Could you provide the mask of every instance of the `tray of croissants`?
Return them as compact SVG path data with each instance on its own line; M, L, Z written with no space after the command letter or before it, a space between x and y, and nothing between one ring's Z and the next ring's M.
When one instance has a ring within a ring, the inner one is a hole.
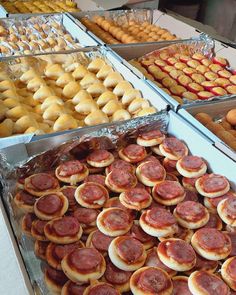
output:
M37 284L43 294L82 295L118 295L122 294L145 295L181 295L185 294L202 295L226 295L235 294L236 288L236 210L236 196L227 177L210 170L207 160L199 155L192 155L186 143L166 132L166 114L158 114L147 117L130 120L129 124L109 127L65 143L60 146L34 157L16 169L4 169L1 162L1 175L8 175L3 179L3 198L10 213L12 224L33 283Z

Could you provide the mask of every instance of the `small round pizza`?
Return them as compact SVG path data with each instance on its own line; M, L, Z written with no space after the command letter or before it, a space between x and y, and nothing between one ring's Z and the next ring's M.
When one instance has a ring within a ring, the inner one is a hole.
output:
M25 182L24 189L31 194L35 196L39 197L47 193L58 191L60 187L59 183L57 179L51 175L47 173L40 173L32 175L25 179Z
M219 214L211 213L210 211L209 216L210 216L208 222L202 227L207 228L214 228L220 230L222 230L223 226L223 225L222 221L218 215Z
M128 213L122 209L118 208L107 208L100 212L97 218L97 226L100 231L104 234L111 237L114 237L125 234L129 231L133 223L133 221Z
M16 189L19 190L24 190L25 178L26 177L20 177L22 178L18 178L16 185Z
M155 201L163 205L169 206L178 204L184 200L186 194L184 189L179 182L175 181L165 180L162 182L157 184L153 187L152 194Z
M221 275L224 280L228 285L229 287L235 291L236 291L236 257L230 257L232 258L228 258L223 264L221 268Z
M105 176L101 174L92 174L88 175L84 180L84 184L86 182L92 182L97 183L103 186L105 186Z
M196 257L197 257L195 266L194 267L194 268L187 272L184 272L188 275L189 275L194 271L199 271L203 270L208 272L213 273L215 272L219 264L219 262L218 261L210 260L204 258L198 254L196 252Z
M183 240L188 243L192 242L191 241L192 236L194 232L193 231L193 230L181 227L182 226L178 225L178 229L177 232L171 237ZM164 241L169 238L167 237L160 237L158 238L160 242Z
M164 158L162 163L164 168L165 168L166 172L173 173L173 174L178 176L180 175L176 168L177 161L175 160L171 160L167 158Z
M186 189L185 191L186 193L184 201L192 201L199 202L198 194L196 192L192 191Z
M96 220L98 215L100 211L96 210L97 209L85 208L79 207L73 212L73 216L77 219L82 227L83 231L84 234L88 234L96 229Z
M120 193L128 190L135 187L137 184L137 180L136 176L132 173L126 170L113 169L106 177L105 182L106 185L111 191Z
M231 252L232 246L231 241L228 235L216 229L210 228L203 228L197 230L192 237L191 243L196 252L203 257L210 260L221 260L227 258Z
M166 172L163 166L157 161L148 161L140 164L136 169L136 175L139 181L145 185L151 187L158 183L163 181L166 177Z
M101 278L105 271L106 267L106 263L104 258L101 253L94 248L89 248L85 247L87 248L82 248L76 249L71 252L65 256L62 260L61 265L64 272L68 278L74 282L80 283L83 282L87 283L91 280L95 280Z
M118 153L120 158L130 163L136 163L141 161L145 159L147 155L147 153L144 147L137 144L131 144L127 146L126 147L121 149Z
M163 270L171 277L175 276L178 273L175 270L171 269L167 266L164 264L163 264L158 255L157 251L157 247L153 247L147 251L147 257L144 266L155 267L161 268Z
M167 172L166 175L166 176L165 180L176 181L180 182L179 181L179 180L175 174Z
M178 160L182 158L183 157L188 155L188 149L186 145L178 139L174 137L171 137L164 139L163 142L162 142L159 147L160 151L163 155L171 160Z
M127 292L131 289L130 288L129 281L132 274L132 272L130 271L125 271L118 268L112 263L108 256L106 258L106 270L102 279L104 281L110 284L117 289L120 293Z
M129 235L134 238L140 241L143 245L145 249L146 250L153 247L155 245L156 241L157 240L153 237L149 235L145 232L142 229L139 224L139 222L138 220L134 220L134 222L129 232Z
M37 199L37 200L34 205L34 212L37 217L42 220L51 220L57 217L60 217L64 215L68 209L68 207L69 203L67 198L60 192L56 192L52 193L46 194Z
M135 219L135 218L137 214L138 213L134 210L132 210L127 208L122 204L121 203L119 199L119 197L113 197L109 199L104 206L104 208L112 208L116 207L122 209L127 212L131 219Z
M196 181L198 178L199 177L194 178L190 178L184 177L182 179L182 184L184 187L185 188L189 190L190 191L197 192L195 185Z
M44 275L44 279L47 287L51 294L61 294L61 291L64 285L68 280L67 276L62 271L51 268L53 267L47 266L45 269Z
M98 229L90 233L87 239L86 243L86 247L93 247L99 251L101 253L106 253L108 250L110 244L114 238L106 235L101 232Z
M68 211L72 211L76 210L77 207L78 209L78 205L75 199L74 194L75 196L75 191L77 187L75 186L63 186L60 190L61 193L67 198L68 202Z
M35 214L33 213L28 213L24 215L21 222L21 228L24 234L25 234L30 237L32 236L31 231L33 221L37 220L37 218Z
M206 174L199 178L197 180L195 184L198 193L205 197L212 198L218 197L223 195L227 193L230 189L230 185L227 179L223 176L217 174L211 173L213 174Z
M160 268L154 267L142 267L133 273L130 280L130 287L133 294L144 295L151 295L156 294L167 295L171 295L173 291L173 286L172 282L170 278L166 272Z
M46 251L48 246L50 242L46 241L42 241L36 240L34 244L34 252L37 257L43 260L46 260Z
M83 230L81 226L76 218L71 216L65 216L57 218L56 218L48 222L45 226L44 231L46 236L50 241L55 243L58 244L67 244L71 243L76 242L79 240L82 235Z
M162 157L164 156L161 151L160 149L160 145L156 145L156 146L151 147L151 151L155 154Z
M176 276L172 278L173 287L173 291L172 295L192 295L192 294L189 289L188 284L188 277L184 276Z
M151 195L143 188L133 188L129 190L121 193L119 197L120 202L126 207L126 208L135 210L140 211L150 206L152 199Z
M108 199L109 199L109 195L107 189L103 186L97 183L90 182L86 182L77 187L77 188L75 192L75 198L79 205L80 205L86 208L90 208L95 209L102 208Z
M153 130L140 134L139 135L137 138L137 144L141 146L148 147L159 145L165 139L165 135L159 130Z
M69 280L68 280L63 287L61 291L61 295L83 295L86 288L87 288L88 284L86 284L80 285L73 282Z
M37 199L32 195L26 191L25 190L21 190L19 191L18 191L14 198L14 201L18 208L22 210L23 212L28 213L33 213L34 211L34 205Z
M221 219L227 224L235 227L236 225L236 197L230 197L232 198L228 198L221 200L217 207L217 211Z
M154 208L146 210L143 212L139 220L141 228L148 234L155 237L167 237L171 236L176 232L177 232L178 228L176 220L172 214L168 211L167 210L162 208L154 207Z
M212 295L230 295L230 291L229 288L219 276L215 274L210 273L206 271L194 271L190 276L188 280L188 284L190 292L194 295L207 295L205 294Z
M48 241L48 239L45 234L44 229L47 223L47 221L39 220L41 219L37 219L32 222L31 231L31 233L32 237L38 240L43 241Z
M213 198L204 197L204 203L205 207L207 207L209 211L216 213L217 211L217 207L220 202L221 201L225 199L231 198L236 196L235 192L230 191L225 194L221 196Z
M106 175L110 173L112 170L116 169L120 170L124 170L134 174L135 172L135 168L132 164L120 159L116 159L114 162L105 169Z
M206 225L209 220L210 216L208 211L203 205L198 202L190 201L185 201L183 202L178 204L175 209L173 213L177 221L182 227L192 229L197 229Z
M231 251L230 256L236 256L236 232L225 232L230 238L232 246L232 247Z
M178 160L176 166L176 168L181 175L185 177L192 178L200 177L201 176L205 174L207 170L207 166L205 162L203 161L201 157L196 156L192 156L188 155L190 156L185 156Z
M108 250L108 254L110 259L115 266L122 270L127 271L134 271L143 266L145 262L146 258L146 252L141 242L136 239L131 237L132 236L121 236L117 237L111 242Z
M87 163L91 166L101 168L109 166L114 160L114 155L106 150L98 149L100 150L95 150L91 153L89 155L87 158Z
M55 173L56 177L61 181L65 183L70 183L68 184L74 185L81 181L86 177L88 176L89 172L88 168L78 160L72 160L63 163L56 168Z
M87 287L84 292L83 295L121 295L121 294L115 287L110 284L109 284L102 282L98 282L100 283L93 284Z
M187 271L191 269L195 266L196 262L196 254L193 248L186 242L180 239L170 238L164 241L160 242L157 248L157 252L159 257L163 264L176 271Z
M48 246L46 250L46 259L49 265L55 269L60 270L62 270L61 266L61 262L64 257L69 253L76 249L84 247L83 243L80 241L74 243L62 245L53 243L51 242Z

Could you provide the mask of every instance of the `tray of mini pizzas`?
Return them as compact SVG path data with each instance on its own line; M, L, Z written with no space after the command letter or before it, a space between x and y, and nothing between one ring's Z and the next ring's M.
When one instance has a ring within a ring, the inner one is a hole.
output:
M98 44L81 29L77 26L71 17L69 17L65 14L49 14L45 15L22 15L17 17L13 17L0 19L0 39L1 43L0 48L0 57L10 56L15 55L15 56L47 52L70 50L87 46L95 46Z
M43 294L117 294L175 294L182 295L184 291L194 295L205 294L213 295L218 290L224 295L232 294L236 290L235 283L235 206L236 198L235 163L213 146L211 142L176 113L169 111L110 125L84 134L83 129L48 139L25 145L24 161L19 163L9 155L8 149L1 151L1 177L3 188L3 201L7 211L28 272L33 286L37 286ZM36 153L43 148L46 152ZM15 153L19 150L15 145Z
M102 48L92 48L79 52L47 54L14 58L6 58L2 63L2 68L0 72L0 90L1 94L0 107L1 118L0 129L0 136L3 145L4 136L7 143L15 143L19 140L31 139L33 134L39 135L52 134L57 132L105 123L126 120L138 116L143 116L167 108L168 104L162 96L155 93L146 82L141 80L120 62L113 53Z

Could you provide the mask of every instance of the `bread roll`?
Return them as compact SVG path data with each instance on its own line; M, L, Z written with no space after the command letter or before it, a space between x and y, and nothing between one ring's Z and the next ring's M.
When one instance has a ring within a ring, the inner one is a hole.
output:
M74 105L76 105L84 100L90 99L91 100L92 100L92 96L85 90L81 90L73 97L72 101Z
M65 113L65 109L60 105L56 103L51 104L44 112L43 115L43 119L46 120L51 120L53 121L57 119L61 114Z
M119 97L123 96L126 92L132 90L133 88L133 86L129 83L131 82L126 81L122 81L118 83L114 89L113 92L115 94Z
M117 101L118 101L118 98L113 92L109 91L105 91L104 93L100 95L97 101L98 106L101 107L105 106L108 102L112 100Z
M9 118L10 118L15 121L16 120L29 113L28 110L21 105L19 105L11 109L6 112L6 117Z
M19 100L12 98L8 98L4 100L3 103L6 108L4 109L9 108L10 108L10 109L20 105L20 104ZM0 121L2 117L1 117L3 112L3 108L0 104ZM5 112L4 113L5 115Z
M14 133L24 133L29 127L33 127L38 128L39 126L35 119L34 119L29 115L25 115L16 121L14 127Z
M84 121L87 126L91 126L101 124L110 122L109 121L108 117L105 113L98 109L99 110L96 110L92 112L86 117Z
M122 107L120 103L121 102L119 102L115 100L112 100L108 102L102 109L102 111L106 114L108 115L106 116L111 116L118 110L122 109Z
M56 95L55 94L51 87L47 86L42 86L34 93L33 97L34 99L41 102L48 97L52 96Z
M74 76L73 78L72 74L68 73L65 73L59 77L56 81L56 85L62 88L64 88L69 82L74 81L75 81Z
M148 107L144 108L137 113L136 112L135 117L139 117L148 115L156 113L158 111L153 107Z
M71 115L67 114L62 114L56 121L53 127L53 130L56 131L61 131L65 130L74 129L78 127L77 119L76 121Z
M126 110L122 109L118 109L120 110L115 111L112 116L112 120L113 122L118 121L120 121L129 120L131 117L130 113Z
M79 85L80 84L74 81L69 82L63 89L63 92L62 92L65 97L68 98L72 99L81 89L81 86Z
M31 69L25 72L25 73L21 75L20 80L21 81L27 84L29 81L38 76L38 74L35 69Z
M83 79L85 75L89 73L85 66L81 65L79 65L74 71L72 74L72 76L76 79L74 80L79 80Z
M113 72L109 74L104 81L104 86L108 88L114 88L119 82L123 81L123 78L120 73L116 72Z
M15 89L15 86L13 81L9 80L3 80L5 81L1 81L0 84L0 91L2 92L6 90L13 89Z
M62 105L64 104L63 100L56 96L49 96L49 98L48 96L40 106L41 110L44 111L51 105L54 104Z
M101 82L99 80L94 73L89 73L87 74L86 74L80 82L80 86L81 85L83 89L86 89L91 85L95 83Z
M95 59L89 63L88 68L89 71L92 72L96 73L106 64L104 60L100 58L97 58Z
M121 99L123 105L128 105L136 98L140 98L142 97L140 91L136 89L130 89L126 91L125 90L124 96L123 94L122 101Z
M64 70L61 65L57 64L52 64L47 67L45 71L45 75L49 78L56 80L57 79L62 75L64 74Z
M29 81L27 85L27 89L28 89L33 92L35 92L42 86L46 86L46 82L39 76L36 77Z
M146 100L142 98L137 98L133 100L130 104L128 108L128 111L132 114L134 114L140 111L145 108L149 107L149 102Z
M97 77L98 78L102 80L104 80L109 74L109 73L113 72L113 70L111 66L107 64L104 64L97 73L96 75Z
M13 133L13 128L14 124L12 120L10 119L6 119L1 123L0 124L0 137L7 137L12 135Z
M76 112L78 112L78 113L83 115L87 115L92 112L96 110L98 110L98 106L95 101L94 101L90 99L85 99L76 106L75 107Z
M106 87L100 82L96 82L98 83L95 83L91 85L87 88L87 91L90 95L91 94L92 97L97 97L106 91Z

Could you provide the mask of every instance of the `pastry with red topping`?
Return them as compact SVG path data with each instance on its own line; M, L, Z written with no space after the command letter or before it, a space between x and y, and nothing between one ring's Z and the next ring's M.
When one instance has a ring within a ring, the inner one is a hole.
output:
M87 163L93 167L98 167L98 168L102 167L106 167L110 165L114 160L114 158L113 154L107 151L108 150L104 150L100 149L102 150L96 150L89 154L89 155L87 158Z

